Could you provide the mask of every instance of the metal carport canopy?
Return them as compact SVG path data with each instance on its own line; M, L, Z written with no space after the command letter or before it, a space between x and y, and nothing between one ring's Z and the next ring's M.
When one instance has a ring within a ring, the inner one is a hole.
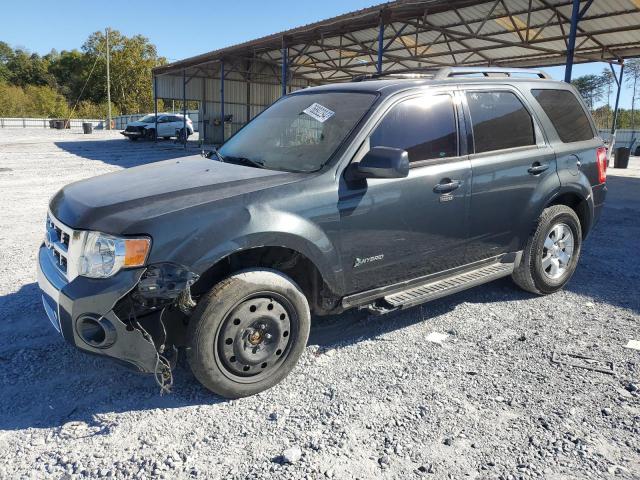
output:
M230 69L246 70L248 62L269 67L273 79L300 78L315 84L350 80L355 76L366 74L437 68L443 66L477 66L481 65L534 67L566 64L571 43L572 19L575 32L575 62L603 61L620 64L624 58L640 55L640 0L489 0L433 0L417 1L399 0L364 9L193 57L154 69L154 76L186 73L193 76L209 76L219 72L219 60L227 59Z

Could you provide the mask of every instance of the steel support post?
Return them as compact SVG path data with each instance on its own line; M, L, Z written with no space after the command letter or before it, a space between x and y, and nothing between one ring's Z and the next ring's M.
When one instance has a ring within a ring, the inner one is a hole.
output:
M378 38L377 66L376 67L377 74L381 74L382 72L383 57L384 49L384 21L381 14L379 27Z
M580 0L573 0L573 4L571 20L570 33L567 48L567 56L565 68L565 82L570 84L572 77L572 69L574 60L576 36L577 34L577 28L580 17Z
M187 147L187 141L186 118L186 71L187 70L183 69L183 123L183 144L185 151Z
M281 51L282 61L281 72L282 82L281 80L282 88L282 96L285 96L287 94L287 90L288 60L288 49L283 41L283 45Z
M622 63L620 69L619 77L618 82L618 88L616 96L615 106L614 110L612 123L611 134L614 134L616 129L617 120L620 96L623 83L624 63Z
M220 62L220 91L221 113L221 122L222 132L221 139L223 144L225 140L225 94L224 90L225 76L225 67L223 58Z
M155 75L153 78L153 84L154 106L154 121L155 125L154 129L155 131L154 138L154 142L157 142L158 134L157 136L158 128L158 106L157 83L157 78Z

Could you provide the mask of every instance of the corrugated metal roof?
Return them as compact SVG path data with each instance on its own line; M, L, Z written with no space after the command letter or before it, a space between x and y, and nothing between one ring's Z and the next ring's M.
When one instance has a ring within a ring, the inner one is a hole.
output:
M203 64L229 58L259 61L271 66L273 77L278 77L282 45L288 45L291 73L296 77L319 83L349 79L356 74L374 72L377 58L379 27L381 19L385 25L383 71L396 71L452 65L478 65L531 66L561 64L566 60L566 38L569 34L572 0L399 0L378 5L176 62L153 70L156 75L175 73L187 68L194 76ZM575 61L580 62L599 60L616 61L626 57L640 55L640 0L600 0L593 2L578 26ZM581 10L587 4L586 0L581 3Z

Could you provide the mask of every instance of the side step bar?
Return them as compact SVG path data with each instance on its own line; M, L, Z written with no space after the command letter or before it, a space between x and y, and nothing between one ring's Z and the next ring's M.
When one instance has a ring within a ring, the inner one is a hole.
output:
M514 263L496 263L475 270L469 271L439 280L428 283L391 295L385 296L384 301L390 305L392 309L402 309L409 308L422 303L433 300L500 278L510 275L514 269Z

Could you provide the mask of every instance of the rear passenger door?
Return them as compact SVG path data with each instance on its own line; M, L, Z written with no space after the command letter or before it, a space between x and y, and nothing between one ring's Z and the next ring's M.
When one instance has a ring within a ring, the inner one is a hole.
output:
M539 104L550 121L550 125L545 125L546 121L542 119L543 125L546 131L551 132L555 130L556 136L551 135L550 143L554 149L558 164L558 175L563 186L580 182L579 178L582 173L588 177L588 184L595 185L599 182L596 164L595 151L597 147L601 146L601 141L596 138L596 132L584 108L572 90L566 89L533 88L530 92Z
M479 89L471 88L464 90L467 125L472 132L473 138L470 158L473 178L470 207L470 235L467 253L467 264L509 252L521 251L524 240L528 237L532 219L539 201L536 197L541 191L550 192L559 187L554 151L547 144L534 114L521 93L512 87L496 86Z

